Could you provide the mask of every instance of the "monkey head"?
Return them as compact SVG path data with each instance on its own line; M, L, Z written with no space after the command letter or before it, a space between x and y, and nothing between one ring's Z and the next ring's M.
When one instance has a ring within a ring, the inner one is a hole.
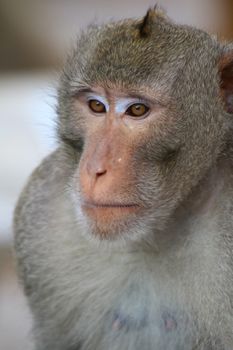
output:
M64 147L64 151L72 170L70 189L80 214L79 220L84 232L88 233L102 240L132 239L141 240L153 236L167 225L176 210L226 150L232 109L233 72L233 57L230 50L203 31L173 23L155 9L149 11L143 19L135 20L125 20L100 26L91 26L79 36L77 46L69 57L60 82L58 112L59 116L58 133Z

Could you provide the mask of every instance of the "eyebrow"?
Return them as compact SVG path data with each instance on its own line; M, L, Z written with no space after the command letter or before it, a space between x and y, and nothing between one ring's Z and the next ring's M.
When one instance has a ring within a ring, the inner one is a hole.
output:
M130 91L130 88L129 90L126 94L126 92L122 92L118 98L118 99L123 98L129 98L142 100L150 104L157 105L155 104L162 106L162 107L166 107L168 103L169 97L164 98L164 95L161 94L161 98L154 95L148 94L148 92L141 90L134 89ZM73 86L71 89L71 96L74 97L82 96L84 94L89 94L87 93L94 94L99 94L101 93L95 90L94 91L91 87L77 86ZM109 93L104 88L105 92L105 97L109 97Z
M165 101L161 100L160 98L156 98L156 96L152 96L147 94L146 91L144 94L141 90L140 92L129 92L127 95L127 97L131 97L130 98L142 100L149 103L150 104L157 104L162 106L166 106Z
M71 86L71 96L73 96L73 97L81 95L87 93L96 93L89 87L83 87L75 86Z

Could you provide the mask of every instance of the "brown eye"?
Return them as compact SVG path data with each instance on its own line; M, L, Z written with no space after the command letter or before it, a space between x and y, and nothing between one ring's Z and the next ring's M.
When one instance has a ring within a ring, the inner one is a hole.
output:
M98 113L105 113L106 111L105 105L101 102L97 100L93 99L91 100L89 100L89 107L93 112Z
M149 108L149 106L148 108L145 104L139 103L135 103L137 104L133 104L127 109L126 114L132 116L136 117L140 117L144 115L148 112Z

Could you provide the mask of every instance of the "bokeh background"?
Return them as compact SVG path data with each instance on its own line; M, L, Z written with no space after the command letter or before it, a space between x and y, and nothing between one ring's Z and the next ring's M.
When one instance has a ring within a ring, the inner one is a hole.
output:
M56 139L54 131L54 125L56 118L56 88L60 70L65 59L67 51L74 41L78 32L93 20L99 22L126 17L135 17L144 15L149 6L153 6L156 2L143 0L120 0L116 1L104 0L86 1L72 0L0 0L0 350L33 350L30 337L31 317L16 277L12 248L13 237L12 230L12 218L15 202L28 176L41 159L56 147ZM163 7L171 18L178 22L195 25L217 35L223 39L233 39L233 0L162 0L157 3Z

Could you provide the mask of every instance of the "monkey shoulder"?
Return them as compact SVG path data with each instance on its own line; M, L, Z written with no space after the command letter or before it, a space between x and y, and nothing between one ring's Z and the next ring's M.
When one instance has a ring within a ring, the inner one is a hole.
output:
M64 204L68 203L64 199L66 193L66 189L68 174L68 167L62 167L65 155L60 147L44 159L40 165L34 170L29 179L21 194L15 209L14 218L14 241L18 267L20 276L24 280L24 284L27 291L29 285L30 271L36 270L35 264L41 260L37 257L41 256L47 252L45 248L51 246L51 242L50 237L53 231L52 229L61 217L59 203Z
M23 225L32 224L31 219L34 219L34 223L38 222L38 217L41 211L46 205L46 200L50 200L48 199L51 198L51 194L55 192L61 185L64 176L65 170L61 167L62 159L62 151L58 149L45 158L39 166L34 170L29 179L21 194L15 209L14 218L14 228L17 235L18 229L23 222Z

